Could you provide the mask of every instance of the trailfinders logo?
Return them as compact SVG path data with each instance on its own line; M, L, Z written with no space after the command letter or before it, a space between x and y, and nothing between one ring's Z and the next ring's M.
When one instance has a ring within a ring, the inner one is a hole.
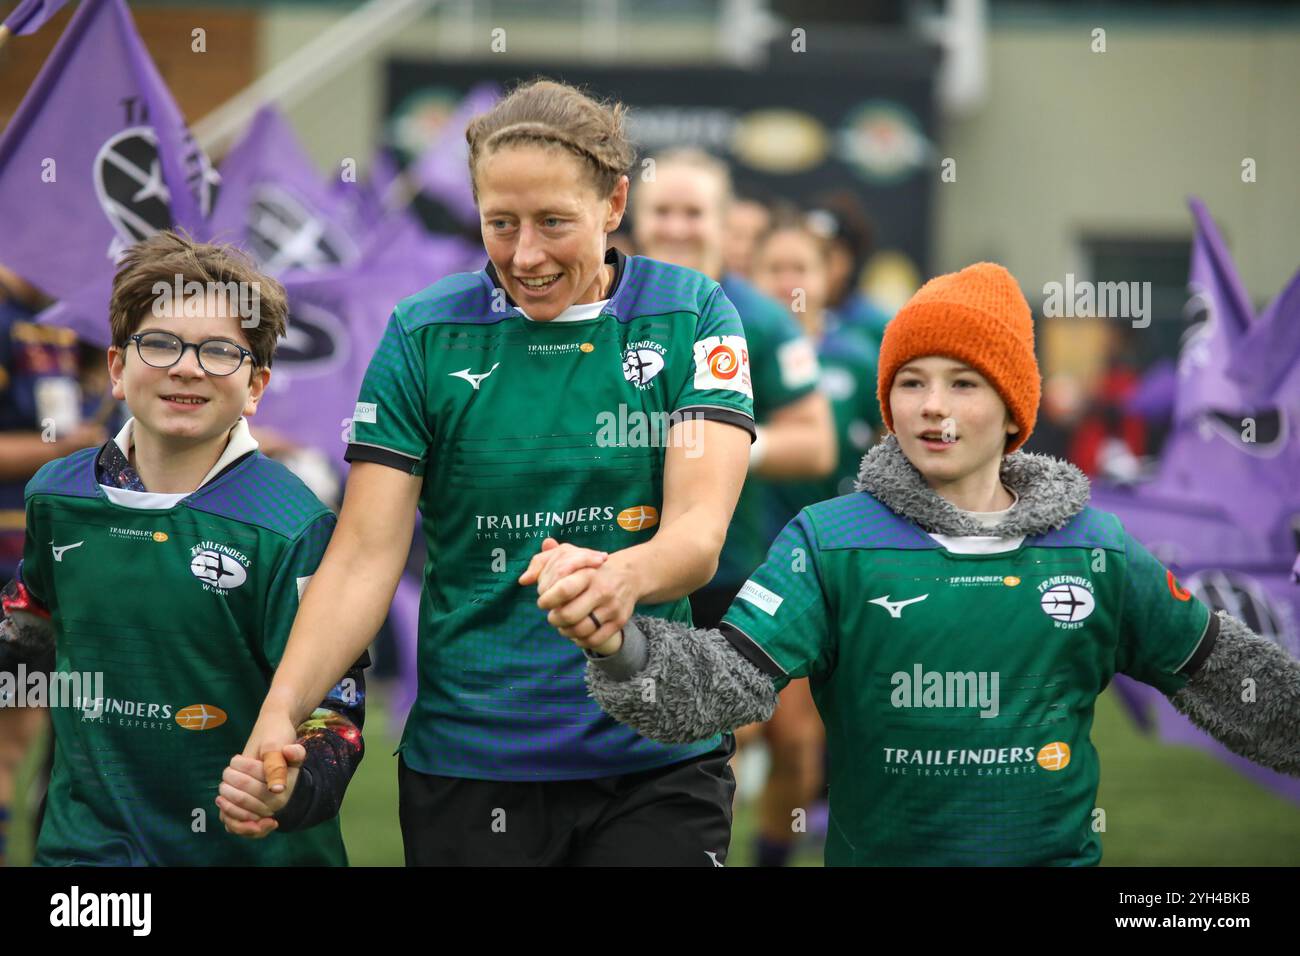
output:
M246 582L250 559L241 552L227 545L209 540L204 540L190 549L191 560L190 568L193 575L201 581L204 590L223 596Z
M640 532L656 526L659 520L658 507L651 505L635 505L620 509L607 505L591 505L562 511L555 511L508 514L474 515L476 538L480 540L545 538L549 536L605 533L618 529L627 532Z
M1019 746L934 749L919 749L907 747L882 747L885 771L889 775L927 776L999 776L1035 774L1040 771L1057 772L1064 770L1071 762L1071 748L1065 741L1053 741L1038 747Z
M211 704L191 704L178 707L172 704L104 697L101 691L97 696L73 700L73 706L82 711L82 722L95 722L123 728L171 732L178 728L194 732L211 730L224 725L229 715L222 709Z
M922 663L915 663L911 672L897 671L891 675L892 690L890 700L894 708L934 708L955 709L980 708L979 717L984 718L997 717L1000 712L999 673L982 671L952 672L924 671Z
M1096 605L1092 582L1088 579L1077 575L1057 575L1046 579L1038 585L1041 609L1053 620L1056 628L1073 629L1081 628L1085 619L1093 613Z

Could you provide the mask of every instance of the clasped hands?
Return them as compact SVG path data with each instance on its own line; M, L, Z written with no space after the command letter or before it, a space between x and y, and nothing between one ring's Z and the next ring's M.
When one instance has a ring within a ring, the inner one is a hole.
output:
M609 553L581 547L547 538L518 581L523 587L536 584L538 589L538 607L548 611L548 621L562 635L581 647L605 655L616 653L621 645L621 631L632 615L639 596L626 552Z
M638 596L627 552L608 553L547 539L517 582L522 586L537 585L539 607L548 611L548 622L576 645L605 655L616 653L621 645L621 630L632 616ZM306 752L289 720L263 712L243 754L235 756L224 772L216 802L220 810L220 819L228 832L255 839L266 837L279 826L272 816L287 804L293 792ZM283 782L268 783L267 758L276 753L282 754ZM262 760L251 754L262 753Z

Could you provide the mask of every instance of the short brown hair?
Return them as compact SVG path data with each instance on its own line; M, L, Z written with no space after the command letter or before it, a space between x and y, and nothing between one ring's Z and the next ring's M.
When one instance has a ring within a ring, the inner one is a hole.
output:
M121 259L113 283L109 314L112 345L125 349L131 334L150 316L159 295L154 289L160 282L171 288L178 279L182 285L190 281L245 284L258 292L256 322L244 328L256 368L270 367L277 340L285 335L288 315L287 295L279 282L261 272L250 255L235 246L200 243L184 232L164 231L131 246Z
M545 79L536 79L515 89L492 109L470 122L466 130L470 173L477 201L476 166L481 157L509 144L529 142L565 149L584 161L598 196L605 198L612 194L622 176L627 175L635 162L636 152L625 132L627 109L622 103L597 101L574 86Z

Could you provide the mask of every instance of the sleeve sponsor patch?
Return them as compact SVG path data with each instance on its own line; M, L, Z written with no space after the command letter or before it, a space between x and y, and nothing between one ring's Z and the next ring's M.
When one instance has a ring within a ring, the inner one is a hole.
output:
M720 389L736 391L752 399L753 395L748 352L745 337L737 335L708 336L694 343L695 374L694 387L699 390Z
M819 365L816 354L811 342L805 338L801 337L785 343L777 348L778 362L783 385L788 389L794 390L813 384L819 379Z
M357 402L354 409L353 421L359 423L375 424L377 420L377 404L368 402Z
M782 603L784 598L765 588L750 579L744 585L737 594L737 598L742 598L765 612L770 616L774 616Z

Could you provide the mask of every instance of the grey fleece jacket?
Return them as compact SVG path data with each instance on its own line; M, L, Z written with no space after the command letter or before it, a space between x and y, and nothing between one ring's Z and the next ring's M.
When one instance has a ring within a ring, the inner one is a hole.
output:
M716 629L702 630L657 618L638 616L625 628L623 646L617 654L602 658L588 653L587 683L591 694L608 714L648 737L665 742L687 742L771 717L778 697L773 679L753 665ZM1178 710L1234 752L1270 768L1300 777L1300 662L1225 611L1218 611L1219 635L1210 654L1171 701ZM856 486L930 533L956 536L979 535L1012 536L1041 534L1062 527L1086 506L1091 491L1086 477L1075 466L1048 456L1019 451L1003 458L1001 481L1020 498L1000 524L989 530L934 492L902 452L893 434L865 454ZM1255 682L1254 700L1244 701L1242 691L1247 677Z

